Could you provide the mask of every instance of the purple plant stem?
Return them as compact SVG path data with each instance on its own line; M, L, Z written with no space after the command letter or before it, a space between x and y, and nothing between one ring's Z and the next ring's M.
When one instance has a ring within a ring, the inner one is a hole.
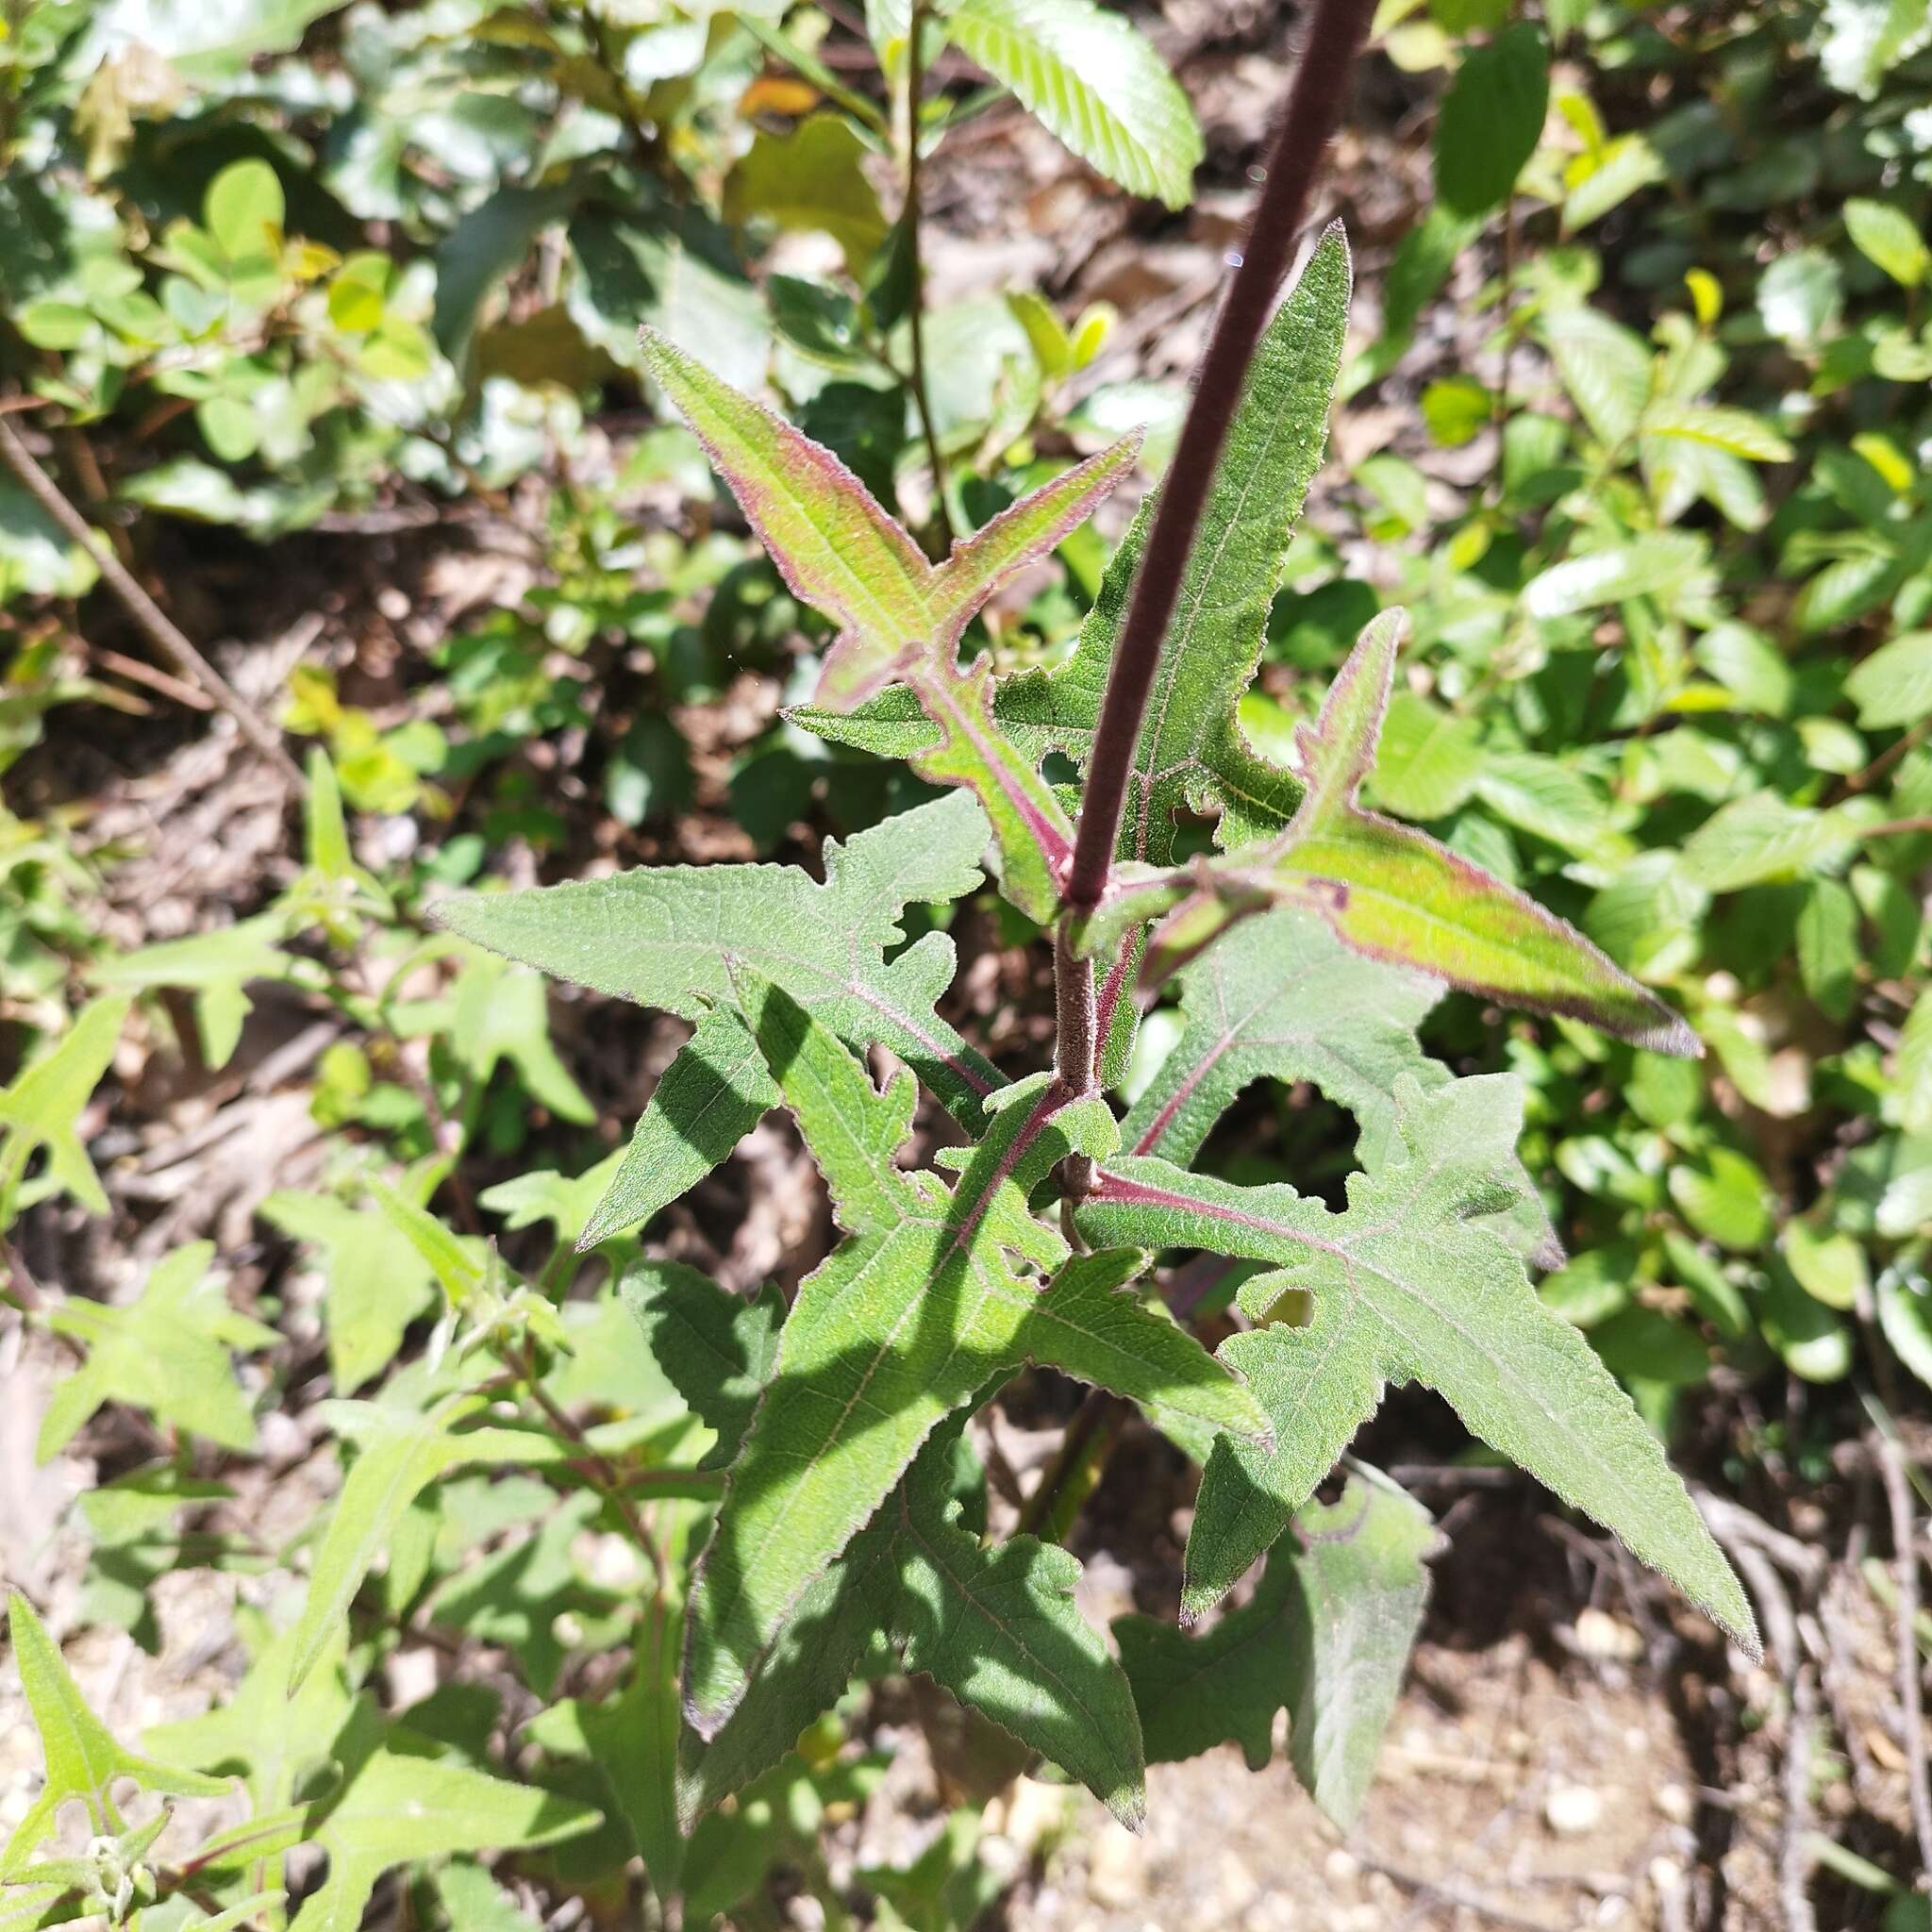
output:
M1091 910L1103 895L1113 858L1134 754L1160 653L1215 473L1252 359L1306 220L1309 192L1344 103L1350 73L1367 37L1374 0L1314 0L1307 41L1267 161L1265 179L1240 261L1199 368L1192 402L1157 507L1120 635L1089 764L1066 893L1075 910Z

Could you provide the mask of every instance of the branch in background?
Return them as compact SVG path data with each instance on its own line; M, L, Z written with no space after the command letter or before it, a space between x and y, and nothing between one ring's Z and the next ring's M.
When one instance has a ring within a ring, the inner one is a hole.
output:
M920 108L924 78L921 51L925 14L923 6L913 6L907 44L904 129L906 177L904 220L910 264L909 326L911 356L911 385L932 476L933 526L938 538L936 556L942 557L952 549L954 535L945 497L944 469L930 402L924 337L924 271L921 242Z
M1113 856L1132 758L1165 637L1214 476L1253 357L1305 224L1310 188L1341 113L1351 70L1368 36L1373 0L1315 0L1308 36L1266 166L1266 178L1237 269L1198 371L1194 396L1157 506L1121 632L1091 757L1067 894L1073 908L1089 911L1102 897Z
M75 510L36 460L5 416L0 416L0 457L43 510L92 558L106 581L144 633L174 664L233 718L244 736L300 794L307 794L306 779L276 734L165 614L90 524Z

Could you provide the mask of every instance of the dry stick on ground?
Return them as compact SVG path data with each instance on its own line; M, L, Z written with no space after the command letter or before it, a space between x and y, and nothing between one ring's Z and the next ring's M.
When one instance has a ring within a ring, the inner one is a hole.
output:
M1918 1608L1917 1528L1904 1448L1892 1429L1881 1426L1877 1433L1877 1453L1889 1506L1895 1551L1897 1673L1904 1728L1903 1746L1907 1757L1911 1815L1920 1853L1922 1883L1932 1877L1932 1786L1928 1786L1920 1660L1915 1629Z
M1816 1918L1808 1896L1811 1756L1818 1693L1815 1669L1807 1657L1796 1614L1767 1549L1773 1543L1790 1541L1752 1516L1749 1530L1740 1522L1751 1513L1706 1494L1696 1498L1708 1524L1750 1589L1764 1624L1767 1649L1790 1692L1785 1735L1778 1868L1780 1900L1786 1932L1816 1932ZM1807 1560L1799 1572L1816 1577L1817 1566Z
M69 502L28 450L5 416L0 414L0 457L34 499L88 555L141 628L174 665L233 718L245 737L299 793L307 791L304 776L276 734L158 606L91 524Z

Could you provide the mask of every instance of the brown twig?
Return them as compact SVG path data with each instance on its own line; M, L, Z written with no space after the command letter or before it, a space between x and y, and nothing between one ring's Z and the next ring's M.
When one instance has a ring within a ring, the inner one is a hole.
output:
M1194 396L1155 511L1119 637L1088 770L1066 897L1074 908L1088 911L1099 903L1111 867L1132 760L1165 638L1213 479L1254 355L1303 226L1311 187L1345 99L1350 73L1368 34L1372 0L1316 0L1309 32L1267 163L1266 177L1233 279L1200 365Z
M0 416L0 456L26 491L69 537L88 553L106 581L144 633L179 670L234 719L241 731L299 793L306 793L306 779L277 735L166 615L92 525L73 507L26 447L5 416Z
M1890 1512L1894 1546L1897 1598L1894 1614L1898 1688L1902 1704L1903 1746L1907 1760L1911 1818L1919 1848L1922 1881L1932 1874L1932 1785L1928 1785L1920 1658L1915 1630L1919 1598L1916 1541L1917 1528L1904 1448L1892 1428L1882 1425L1877 1430L1877 1453Z

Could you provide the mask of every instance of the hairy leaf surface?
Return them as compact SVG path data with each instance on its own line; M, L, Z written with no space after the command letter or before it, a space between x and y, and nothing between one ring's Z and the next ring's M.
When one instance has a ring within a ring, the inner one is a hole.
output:
M740 1000L828 1188L846 1241L802 1285L780 1339L777 1364L731 1477L693 1591L687 1668L687 1713L701 1736L714 1736L741 1697L748 1676L808 1589L876 1509L937 1424L996 1374L1035 1359L1140 1401L1181 1428L1231 1429L1260 1441L1268 1427L1244 1390L1176 1325L1112 1291L1116 1280L1089 1267L1068 1268L1042 1292L1022 1267L1050 1274L1068 1257L1065 1241L1026 1210L1027 1194L1068 1152L1102 1153L1113 1144L1113 1121L1098 1095L1070 1102L1043 1074L1008 1091L954 1186L892 1165L911 1121L912 1083L901 1077L882 1095L851 1053L781 988L739 971Z
M1422 1052L1414 1031L1442 993L1442 982L1418 971L1362 958L1344 946L1323 919L1285 906L1237 925L1179 974L1183 1033L1122 1124L1122 1142L1126 1151L1189 1165L1220 1118L1249 1085L1261 1079L1306 1080L1357 1118L1359 1161L1372 1170L1382 1161L1394 1135L1396 1081L1407 1073L1428 1091L1450 1080L1449 1070ZM1560 1266L1563 1253L1529 1179L1517 1169L1518 1196L1496 1218L1513 1245L1543 1266Z
M952 941L931 932L889 961L884 955L903 941L902 914L908 904L949 901L974 890L987 837L985 818L970 797L955 794L924 805L840 843L827 841L824 885L798 867L754 865L656 868L517 893L460 895L436 905L438 922L483 945L595 990L701 1021L710 1006L731 999L727 955L772 978L853 1047L884 1044L908 1064L963 1124L978 1128L984 1099L1003 1084L1000 1074L933 1011L955 969ZM704 1158L718 1143L697 1124L681 1124L667 1104L667 1126L693 1158Z
M1330 690L1316 725L1297 731L1307 790L1290 826L1261 854L1240 853L1213 867L1213 878L1157 929L1152 950L1196 950L1209 940L1218 918L1234 918L1255 905L1288 899L1319 913L1350 947L1378 959L1429 971L1468 991L1519 1008L1579 1018L1652 1050L1695 1056L1702 1048L1685 1022L1556 915L1420 831L1362 808L1357 800L1387 706L1401 627L1401 613L1388 610L1370 623Z
M1284 1185L1246 1188L1183 1172L1161 1160L1123 1157L1109 1162L1077 1220L1092 1241L1200 1248L1292 1268L1292 1287L1313 1297L1317 1319L1306 1329L1274 1322L1235 1355L1273 1414L1276 1447L1260 1457L1235 1443L1209 1464L1210 1478L1242 1484L1239 1507L1214 1513L1212 1537L1189 1554L1189 1585L1196 1609L1222 1594L1303 1504L1326 1463L1377 1404L1388 1380L1418 1380L1444 1394L1472 1431L1610 1529L1747 1646L1757 1641L1749 1604L1655 1438L1582 1334L1538 1299L1516 1255L1482 1219L1505 1206L1516 1182L1494 1155L1520 1124L1521 1091L1512 1075L1467 1078L1426 1096L1407 1075L1397 1088L1399 1158L1349 1180L1349 1208L1339 1215ZM1258 1321L1273 1317L1286 1284L1276 1273L1244 1285L1241 1303ZM1278 1353L1280 1373L1270 1380L1256 1373L1261 1348Z
M1022 1535L990 1550L958 1521L960 1506L949 1491L963 1410L934 1433L875 1516L803 1594L793 1615L758 1662L737 1710L708 1745L688 1732L679 1764L679 1803L687 1829L702 1812L752 1781L791 1748L801 1731L842 1694L850 1679L897 1667L922 1673L1078 1778L1131 1827L1145 1812L1141 1737L1126 1677L1073 1602L1080 1566L1067 1552Z

